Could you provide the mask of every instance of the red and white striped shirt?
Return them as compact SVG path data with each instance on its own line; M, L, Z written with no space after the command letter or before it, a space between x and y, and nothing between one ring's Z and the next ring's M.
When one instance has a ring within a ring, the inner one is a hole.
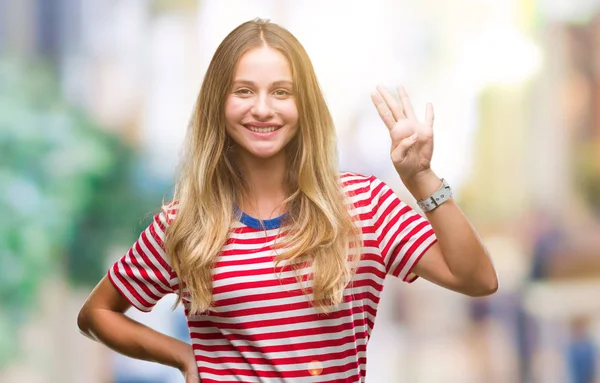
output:
M216 263L213 273L213 307L201 315L189 315L189 305L184 301L189 330L202 382L364 382L366 374L366 346L373 328L384 279L389 274L411 283L417 277L410 271L419 259L437 239L428 221L399 199L389 187L377 178L343 172L341 178L344 189L350 196L354 207L351 215L358 216L358 225L362 228L364 245L355 277L344 293L345 300L329 314L319 313L311 304L312 295L302 292L293 272L288 268L273 269L275 254L271 246L279 233L281 217L264 221L264 229L259 221L244 214L233 230ZM177 212L172 210L158 215L133 246L109 271L109 278L118 290L139 310L148 311L166 294L177 292L179 282L163 249L164 231ZM305 287L311 288L309 281L304 283Z

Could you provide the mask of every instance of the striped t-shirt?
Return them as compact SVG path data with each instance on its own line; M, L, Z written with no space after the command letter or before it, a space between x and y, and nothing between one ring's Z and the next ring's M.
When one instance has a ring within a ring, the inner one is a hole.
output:
M391 189L378 178L343 172L341 179L344 190L349 195L354 206L352 212L362 230L364 246L355 276L344 292L344 301L327 314L323 314L311 305L312 295L303 293L293 271L273 269L275 254L271 247L280 231L281 217L260 222L244 213L237 222L213 269L213 307L201 315L189 315L189 305L184 301L185 312L202 383L220 382L364 382L366 374L366 346L373 328L385 276L392 275L410 283L417 278L410 271L418 260L437 239L428 221L399 199ZM128 252L109 269L109 278L118 290L139 310L150 311L159 299L169 293L176 293L179 286L178 280L163 249L163 242L166 226L175 217L176 209L157 215ZM311 286L309 281L303 283L305 288Z

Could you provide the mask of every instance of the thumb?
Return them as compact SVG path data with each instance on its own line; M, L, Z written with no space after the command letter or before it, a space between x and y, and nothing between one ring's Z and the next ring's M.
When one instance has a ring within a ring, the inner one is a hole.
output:
M392 158L394 162L404 160L408 151L418 140L418 133L415 133L408 137L404 139L393 149L392 154Z

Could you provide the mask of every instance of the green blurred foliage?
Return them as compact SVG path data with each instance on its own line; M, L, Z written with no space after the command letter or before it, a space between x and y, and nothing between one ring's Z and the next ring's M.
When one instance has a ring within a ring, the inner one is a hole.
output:
M143 217L148 220L161 196L151 190L140 191L136 186L143 177L137 169L137 154L133 149L102 129L79 109L67 103L61 96L60 89L51 69L40 64L26 64L14 61L0 61L0 208L2 215L0 222L0 341L0 367L18 354L18 327L35 308L35 299L45 278L50 275L67 275L73 285L93 286L106 272L106 255L113 246L130 246L139 234L138 228L132 226L133 221L144 227Z

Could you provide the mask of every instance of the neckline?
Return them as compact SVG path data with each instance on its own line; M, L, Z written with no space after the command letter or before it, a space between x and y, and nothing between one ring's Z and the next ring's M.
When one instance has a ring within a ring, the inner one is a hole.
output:
M284 217L286 215L285 213L277 217L271 218L272 219L261 220L251 216L245 213L236 207L237 212L240 216L239 221L245 225L258 230L262 230L266 229L268 230L280 228Z

